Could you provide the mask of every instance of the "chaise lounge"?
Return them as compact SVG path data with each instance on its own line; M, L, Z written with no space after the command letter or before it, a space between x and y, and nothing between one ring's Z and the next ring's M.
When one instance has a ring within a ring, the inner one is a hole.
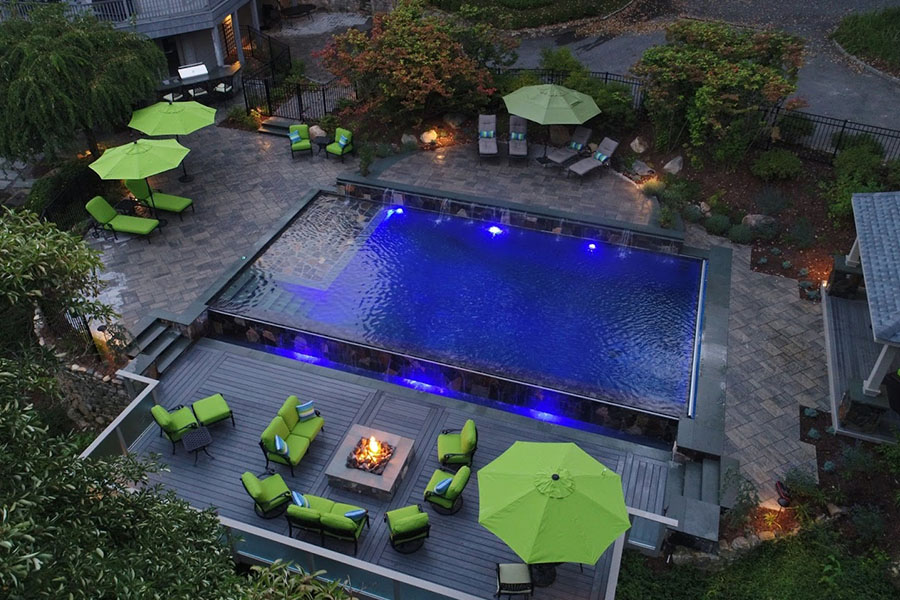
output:
M118 232L147 236L159 227L159 221L155 219L123 215L119 214L102 196L96 196L86 203L86 210L96 222L98 228L113 232L115 240ZM148 244L151 241L147 237Z
M480 157L495 157L499 156L499 151L497 142L496 121L496 115L479 115L478 128L478 149Z
M508 145L508 162L514 158L522 158L527 160L529 154L529 150L527 138L527 120L521 117L511 114L509 122L510 137Z
M142 179L125 180L126 186L136 199L156 210L177 213L182 220L182 214L189 206L194 212L193 202L190 198L166 194L158 190L152 190L146 180Z
M591 129L580 126L578 126L572 136L570 141L565 147L555 149L546 156L548 160L558 165L562 165L584 153L588 145L592 133Z
M594 153L589 157L585 158L570 165L567 171L567 178L572 172L581 177L597 168L605 166L609 166L610 159L616 150L619 143L609 138L604 138Z

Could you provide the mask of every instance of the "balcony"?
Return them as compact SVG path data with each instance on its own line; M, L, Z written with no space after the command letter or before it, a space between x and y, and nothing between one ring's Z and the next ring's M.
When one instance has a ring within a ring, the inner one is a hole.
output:
M117 26L135 25L181 17L193 14L204 13L221 4L223 0L96 0L92 2L83 0L79 2L70 2L66 11L70 16L87 14L95 16L98 20L112 23ZM12 2L5 0L0 2L0 22L16 16L27 18L33 9L44 4L40 2Z

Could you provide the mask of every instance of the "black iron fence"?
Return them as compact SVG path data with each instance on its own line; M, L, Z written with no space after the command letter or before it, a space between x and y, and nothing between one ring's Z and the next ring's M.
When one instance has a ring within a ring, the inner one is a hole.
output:
M609 72L589 72L590 76L606 84L613 83L622 84L630 89L634 102L633 106L641 109L644 99L644 82L636 78ZM569 72L564 72L541 69L509 68L493 69L496 74L515 76L527 74L535 76L541 83L561 85L569 77Z

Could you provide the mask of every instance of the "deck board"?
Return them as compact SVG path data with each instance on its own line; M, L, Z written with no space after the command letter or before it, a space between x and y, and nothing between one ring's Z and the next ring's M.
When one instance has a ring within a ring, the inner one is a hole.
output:
M459 429L467 418L475 418L480 435L475 468L486 465L518 440L547 441L576 441L584 450L621 475L628 505L655 513L662 514L667 464L651 452L639 452L640 447L593 435L423 393L353 381L296 367L298 363L218 342L202 341L190 349L172 368L161 383L159 399L164 406L187 405L203 396L222 392L234 412L237 426L227 421L211 426L213 442L209 449L214 458L200 454L197 467L180 445L172 456L170 443L149 429L131 448L138 453L159 452L172 469L152 477L198 508L215 507L221 515L286 535L288 526L283 518L265 520L257 517L239 479L244 470L262 474L266 463L258 444L260 435L289 393L313 399L326 420L325 429L312 444L292 477L287 466L273 465L292 488L367 508L372 516L369 529L362 534L357 558L484 598L494 594L495 562L518 562L518 557L499 539L478 524L478 490L475 476L465 490L463 510L449 517L431 512L432 534L422 550L408 556L391 550L383 517L385 511L410 504L423 504L423 491L437 465L436 438L442 429ZM407 474L390 503L328 486L324 471L349 427L358 422L415 439L414 454ZM610 567L610 549L595 566L560 565L556 584L540 591L541 598L601 598ZM328 539L327 548L350 554L352 545ZM319 545L318 536L302 533L298 538Z

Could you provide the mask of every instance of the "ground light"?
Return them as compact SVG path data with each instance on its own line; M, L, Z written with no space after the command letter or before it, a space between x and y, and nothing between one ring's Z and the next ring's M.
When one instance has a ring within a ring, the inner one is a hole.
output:
M488 228L488 232L491 233L492 237L495 237L500 234L504 233L504 230L497 226L492 226Z

